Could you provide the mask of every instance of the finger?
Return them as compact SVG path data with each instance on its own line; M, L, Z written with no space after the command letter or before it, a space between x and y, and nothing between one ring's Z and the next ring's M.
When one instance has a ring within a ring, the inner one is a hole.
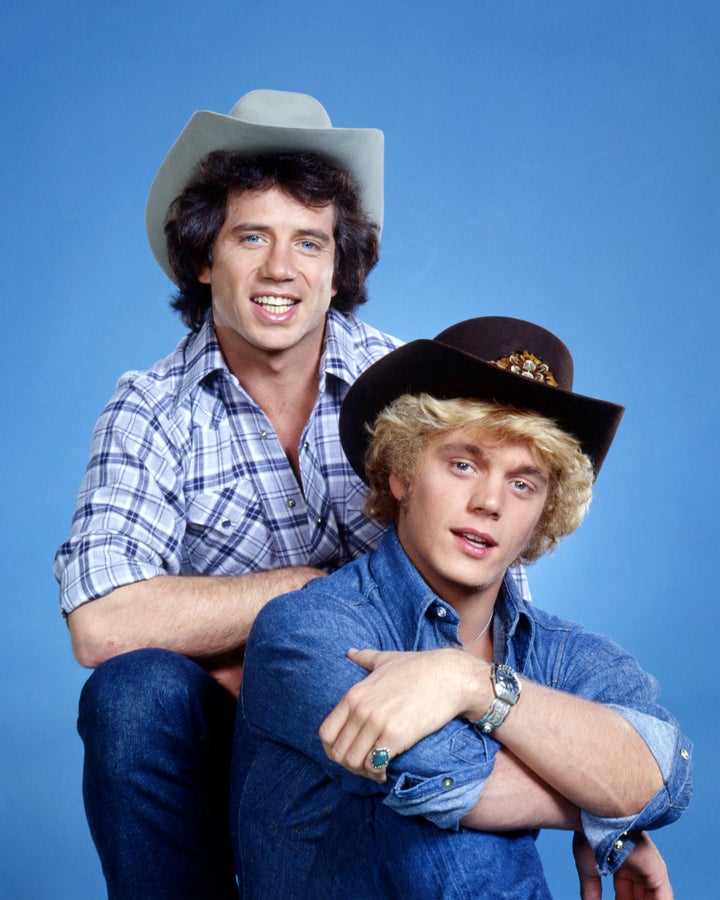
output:
M320 737L323 742L326 754L333 761L353 771L364 772L366 757L376 742L381 729L370 717L358 713L357 704L352 697L346 696L320 727Z
M370 766L368 762L369 756L373 749L382 743L382 730L372 718L362 720L358 722L351 717L335 743L335 750L344 760L346 764L356 769L364 770L366 774L373 777L378 774L378 769Z
M367 757L366 768L370 776L376 780L382 782L387 781L387 768L391 760L392 756L390 749L384 745L378 744L370 751Z
M353 740L346 743L348 735L345 730L341 732L334 744L323 744L324 750L329 759L354 774L368 778L379 783L386 781L386 765L370 765L370 756L378 741L371 736L375 733L366 729L356 734Z
M319 735L324 745L332 746L346 724L349 714L350 709L345 696L325 719L321 724L319 730Z
M362 650L355 648L350 648L347 654L348 658L368 671L373 671L378 663L378 658L384 654L380 651L368 648Z
M602 884L599 876L594 876L580 875L580 894L581 900L602 900Z

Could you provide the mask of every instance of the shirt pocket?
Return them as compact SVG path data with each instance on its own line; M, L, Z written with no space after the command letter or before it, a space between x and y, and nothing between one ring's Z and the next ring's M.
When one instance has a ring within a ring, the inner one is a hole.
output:
M251 481L239 478L232 485L188 495L186 506L186 528L183 544L183 574L238 574L277 567L278 563L274 548L272 532Z

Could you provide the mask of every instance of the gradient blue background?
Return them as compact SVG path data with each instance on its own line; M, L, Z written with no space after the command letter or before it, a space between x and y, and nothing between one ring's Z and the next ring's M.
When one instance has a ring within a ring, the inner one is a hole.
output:
M1 453L2 721L0 744L0 895L8 898L90 900L104 896L103 882L84 819L80 796L81 744L75 732L76 699L86 674L73 660L50 567L55 548L66 537L95 419L123 370L148 366L172 349L184 330L168 308L170 285L150 255L144 229L144 207L151 180L171 144L196 108L227 112L240 95L257 87L306 91L321 99L337 126L379 126L386 134L386 219L381 262L371 279L371 301L361 314L370 322L405 339L431 336L452 322L480 314L507 314L536 320L559 334L576 354L576 389L627 404L628 412L602 474L589 520L556 554L530 571L536 602L614 635L660 678L664 704L676 711L696 745L696 797L684 819L657 835L680 899L713 897L718 817L718 600L715 527L718 496L718 381L720 8L715 1L564 2L328 2L113 2L5 3L0 40L3 325L1 360L5 410ZM549 880L558 899L577 896L567 835L541 838Z

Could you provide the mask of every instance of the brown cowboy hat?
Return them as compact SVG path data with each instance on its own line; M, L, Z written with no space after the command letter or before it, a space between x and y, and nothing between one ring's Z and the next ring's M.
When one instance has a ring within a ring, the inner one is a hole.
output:
M369 442L367 426L372 425L383 408L401 395L426 393L438 399L467 398L495 402L539 413L555 421L562 429L576 437L591 460L596 477L610 446L625 408L606 401L572 393L574 363L568 349L560 339L540 326L513 318L490 316L470 319L450 327L431 339L415 340L398 348L376 362L359 377L347 394L340 412L340 437L347 457L357 474L365 481L364 458Z

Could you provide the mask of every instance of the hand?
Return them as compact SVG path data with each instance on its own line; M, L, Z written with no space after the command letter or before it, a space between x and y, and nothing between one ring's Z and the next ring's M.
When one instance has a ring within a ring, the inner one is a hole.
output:
M623 864L614 874L614 883L616 900L673 900L673 893L665 863L657 848L646 832L633 833L634 848Z
M321 725L319 732L326 755L352 773L381 782L386 780L385 769L374 769L369 759L374 747L388 748L394 758L462 713L466 705L464 693L473 681L477 666L490 666L459 650L445 649L415 652L364 650L351 649L348 653L349 658L370 672L367 677L353 686Z
M244 648L238 651L217 656L211 658L194 660L203 668L224 688L238 701L243 675Z
M653 842L645 832L639 832L633 835L635 846L625 861L613 875L614 892L616 900L673 900L673 894L665 863ZM581 900L602 900L602 887L601 878L597 871L594 855L586 838L582 833L576 832L573 839L573 852L580 881L580 892Z
M241 662L237 664L219 667L209 668L208 673L224 688L231 694L236 701L238 700L242 681L243 671L243 666Z

